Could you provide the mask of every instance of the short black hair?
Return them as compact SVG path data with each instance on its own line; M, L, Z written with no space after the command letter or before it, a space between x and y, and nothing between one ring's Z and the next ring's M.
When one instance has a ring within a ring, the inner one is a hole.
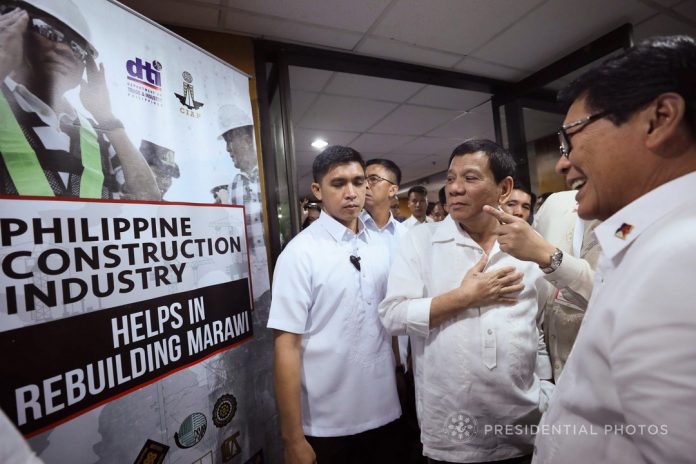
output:
M422 195L427 198L427 190L424 186L418 185L410 188L408 191L407 197L410 198L411 193L417 193Z
M486 139L470 139L455 147L449 159L448 166L451 165L453 159L457 156L461 156L481 152L485 153L489 161L489 166L494 176L496 183L500 182L508 176L515 177L516 163L510 152L493 141Z
M334 145L326 148L314 159L312 169L314 182L319 183L328 172L330 170L337 165L346 164L357 162L365 169L365 163L360 153L352 148L338 145Z
M438 192L438 198L441 205L446 205L446 196L445 187L443 186Z
M367 161L365 167L368 167L372 165L380 165L389 171L395 176L397 185L401 184L401 171L399 167L393 161L386 159L375 158Z
M558 99L568 107L580 97L586 96L586 106L593 111L609 111L608 118L617 126L624 123L637 111L649 104L658 96L667 92L676 92L685 100L685 112L684 119L692 135L696 134L696 41L692 38L684 35L653 37L606 60L603 64L584 73L565 88L559 92Z
M518 179L515 179L514 182L513 189L520 190L530 195L531 201L531 207L533 211L537 198L536 196L529 187L525 183Z
M530 195L530 212L529 216L527 220L529 224L533 224L534 220L534 214L537 197L527 185L527 184L523 182L516 178L515 178L513 186L513 190L515 189L520 190Z

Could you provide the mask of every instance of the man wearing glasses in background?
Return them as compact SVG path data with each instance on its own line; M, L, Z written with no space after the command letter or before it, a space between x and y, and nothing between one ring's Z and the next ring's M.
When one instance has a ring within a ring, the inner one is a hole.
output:
M374 231L365 226L360 216L365 200L367 185L362 156L350 147L330 146L317 156L313 163L312 194L322 202L323 211L315 223L294 237L279 256L275 269L268 327L275 330L275 385L286 464L315 463L350 464L403 462L395 453L396 421L401 414L396 385L391 339L379 320L377 308L385 293L390 261L389 250Z
M384 241L384 245L390 250L390 256L394 255L399 240L407 233L407 228L393 217L390 207L392 199L396 197L401 179L401 169L393 162L386 159L373 159L366 162L366 172L367 190L365 200L365 208L361 215L362 220L367 228L373 231Z
M567 178L577 189L578 213L581 218L604 220L594 231L601 247L593 293L578 337L537 435L535 463L638 462L672 463L693 461L696 449L692 431L696 430L696 309L693 302L696 254L696 40L686 36L652 38L614 57L582 75L560 94L560 99L570 105L560 134L562 154L568 158Z
M366 171L367 189L365 203L365 208L361 214L361 218L367 228L382 241L382 246L389 250L391 262L396 254L399 243L408 230L404 225L396 220L391 211L391 203L396 197L401 179L401 170L395 163L387 159L371 159L366 162ZM404 429L401 433L402 447L408 455L404 462L418 462L422 457L422 448L420 442L420 431L418 427L415 406L415 395L412 370L408 365L408 349L409 339L407 335L401 335L393 338L395 342L394 350L397 367L397 383L403 414L401 424Z
M118 198L121 193L128 193L130 198L146 200L161 200L161 195L154 176L145 159L128 138L123 125L112 112L105 80L103 65L97 66L95 60L97 53L91 42L88 24L75 5L69 1L36 0L31 4L21 1L0 1L0 194L97 198ZM90 112L92 119L79 114L65 98L65 93L79 86L83 106Z

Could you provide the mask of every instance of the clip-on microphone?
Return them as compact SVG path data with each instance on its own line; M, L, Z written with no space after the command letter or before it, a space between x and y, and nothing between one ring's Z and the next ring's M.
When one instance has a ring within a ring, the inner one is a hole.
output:
M361 258L357 256L351 255L350 257L350 261L357 270L360 271L361 269L360 260Z

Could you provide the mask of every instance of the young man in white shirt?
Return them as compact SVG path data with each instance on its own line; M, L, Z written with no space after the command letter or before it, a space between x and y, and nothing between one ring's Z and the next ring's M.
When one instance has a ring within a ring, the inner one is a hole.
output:
M411 212L411 216L402 223L409 229L410 229L417 225L432 222L434 221L426 215L427 208L428 204L426 187L420 186L414 186L409 189L408 194L408 206Z
M349 147L331 146L314 159L312 192L322 202L323 212L318 219L294 238L280 255L275 268L268 327L276 330L275 353L275 384L286 463L369 463L390 462L396 450L391 447L395 420L401 415L395 380L395 368L390 337L380 322L376 308L384 295L389 268L389 250L375 234L365 226L359 215L365 201L366 185L364 163L359 153Z
M693 462L696 450L693 432L696 428L696 314L693 301L696 251L696 41L688 36L656 37L623 52L577 78L559 97L570 105L560 133L561 151L570 164L566 178L578 191L576 197L580 218L604 220L594 231L603 252L598 261L593 291L581 328L550 405L542 421L543 433L537 434L535 463L582 463L591 462L662 463Z
M493 142L486 140L470 140L455 148L450 159L446 187L449 216L441 222L413 228L402 242L390 273L387 294L380 306L380 318L392 334L409 334L413 353L417 404L424 454L433 462L487 462L524 463L531 459L534 430L528 426L536 425L552 391L550 364L541 333L536 324L539 310L536 287L543 272L533 263L520 261L500 250L495 231L499 223L483 211L484 204L497 206L508 198L512 189L515 164L511 154Z

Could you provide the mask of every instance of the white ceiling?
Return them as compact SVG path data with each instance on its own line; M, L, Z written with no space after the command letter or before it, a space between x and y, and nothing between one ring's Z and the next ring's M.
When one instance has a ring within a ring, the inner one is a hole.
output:
M626 22L634 24L635 39L640 40L651 35L683 33L696 37L696 0L122 0L126 5L163 24L225 32L332 49L453 70L513 82L518 81ZM295 67L291 71L292 106L300 190L306 191L311 175L311 161L316 153L308 145L319 134L332 144L348 144L362 152L366 158L378 156L393 159L404 169L404 183L442 171L448 154L459 141L475 136L494 137L489 95L413 83ZM528 135L547 134L554 124L548 114L526 111L525 128Z
M480 93L428 85L291 66L290 71L292 114L299 186L301 194L307 194L312 181L311 162L318 152L309 145L314 139L321 138L332 144L348 145L361 152L366 159L379 157L392 160L402 169L403 177L402 184L445 170L445 164L453 148L466 138L481 137L494 139L493 122L489 94Z

